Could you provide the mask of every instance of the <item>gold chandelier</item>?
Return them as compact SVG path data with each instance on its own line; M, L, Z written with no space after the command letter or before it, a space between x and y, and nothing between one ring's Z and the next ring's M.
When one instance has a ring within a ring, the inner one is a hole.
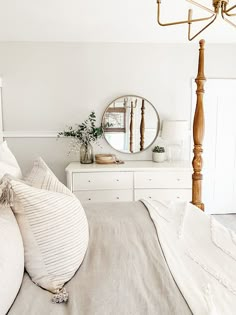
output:
M236 27L236 24L232 22L229 18L236 16L236 13L233 13L233 10L236 9L236 4L230 7L228 7L229 3L229 0L213 0L213 9L209 9L209 8L193 0L185 0L192 4L197 6L211 14L210 15L210 16L202 18L193 19L193 11L189 8L188 15L188 19L183 21L179 21L168 23L162 23L160 20L161 4L161 0L157 0L157 20L159 25L164 26L168 26L182 24L188 24L188 40L190 41L194 39L195 38L206 29L216 20L219 15L221 15L223 19L224 20L231 25L235 27ZM198 22L202 22L201 21L208 21L210 22L199 31L195 34L191 36L191 27L192 23ZM178 1L180 0L176 0L174 1Z

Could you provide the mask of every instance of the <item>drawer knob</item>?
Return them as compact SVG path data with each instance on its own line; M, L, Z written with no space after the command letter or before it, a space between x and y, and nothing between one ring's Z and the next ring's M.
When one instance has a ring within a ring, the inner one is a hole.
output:
M88 180L89 184L91 181L92 180Z
M115 198L118 200L121 198L117 197Z
M147 198L152 199L152 197L150 196Z
M177 178L177 181L181 181L181 179L179 178Z
M180 199L179 195L178 197L177 195L177 199Z
M91 201L91 198L88 198L89 201Z
M149 179L149 181L152 181L152 179Z
M117 182L119 182L119 179L116 179Z

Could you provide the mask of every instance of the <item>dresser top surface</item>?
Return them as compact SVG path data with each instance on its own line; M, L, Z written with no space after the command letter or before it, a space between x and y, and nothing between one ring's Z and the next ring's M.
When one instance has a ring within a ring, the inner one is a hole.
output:
M66 172L70 173L77 172L105 172L126 171L166 171L170 170L171 171L176 170L185 171L183 170L190 171L191 169L191 165L189 161L182 161L168 162L156 163L152 161L124 161L124 164L95 164L97 163L89 164L82 164L78 162L73 162L69 164L66 168Z

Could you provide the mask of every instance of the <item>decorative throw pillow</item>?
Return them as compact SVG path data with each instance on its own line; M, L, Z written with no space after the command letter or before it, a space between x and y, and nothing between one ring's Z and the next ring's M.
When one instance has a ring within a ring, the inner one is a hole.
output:
M17 178L21 178L22 176L21 171L16 159L13 154L8 147L6 141L5 141L1 143L0 144L0 180L5 174L9 174Z
M11 209L6 207L1 207L0 210L0 285L0 314L5 315L14 301L19 290L21 285L24 271L24 250L23 246L22 239L18 225L14 216Z
M40 156L39 158L34 161L34 164L32 169L28 175L24 178L25 182L31 186L38 188L52 191L66 194L71 196L75 196L74 195L66 186L62 184L54 174Z
M7 190L13 191L13 198L11 201L11 193L5 194L12 205L12 208L16 216L23 238L25 253L25 266L32 280L41 287L56 294L54 297L54 302L61 302L66 301L68 297L63 288L64 284L71 279L81 264L84 258L87 249L89 236L87 219L83 208L80 202L56 177L43 161L42 159L38 159L35 163L33 169L27 178L27 181L37 187L30 186L24 183L8 177L3 179L11 188Z

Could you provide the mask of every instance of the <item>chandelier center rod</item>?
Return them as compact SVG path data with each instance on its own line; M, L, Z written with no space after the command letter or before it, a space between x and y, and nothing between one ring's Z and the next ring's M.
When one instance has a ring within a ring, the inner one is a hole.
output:
M229 4L229 0L213 0L213 6L215 9L215 13L219 13L220 8L224 10L226 10L227 5Z

